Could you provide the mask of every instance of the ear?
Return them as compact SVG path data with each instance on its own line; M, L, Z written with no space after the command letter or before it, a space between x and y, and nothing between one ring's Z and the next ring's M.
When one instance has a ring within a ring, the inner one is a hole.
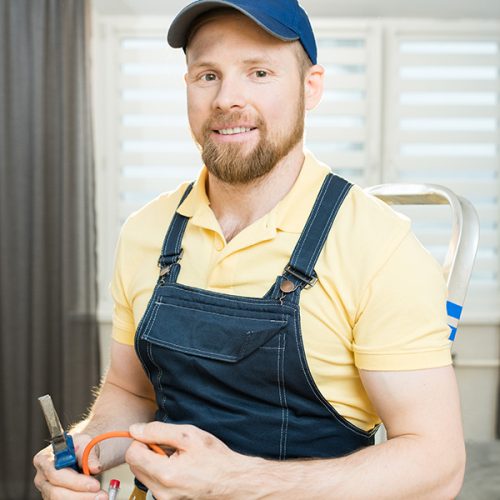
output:
M304 79L305 97L305 109L310 110L317 106L320 101L323 94L324 76L325 71L323 67L317 64L310 67L307 72Z

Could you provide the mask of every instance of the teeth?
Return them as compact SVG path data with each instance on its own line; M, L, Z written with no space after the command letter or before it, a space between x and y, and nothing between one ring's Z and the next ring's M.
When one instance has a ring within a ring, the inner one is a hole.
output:
M252 129L251 128L235 127L237 128L221 129L218 132L223 135L229 135L241 133L248 132Z

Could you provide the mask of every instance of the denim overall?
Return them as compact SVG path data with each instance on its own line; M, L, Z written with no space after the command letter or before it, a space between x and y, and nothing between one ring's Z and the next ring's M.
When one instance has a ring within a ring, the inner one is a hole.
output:
M352 185L334 174L328 174L320 190L311 213L286 268L263 298L244 297L212 292L176 283L182 256L182 238L189 218L176 213L166 235L159 261L160 277L135 337L135 348L145 370L155 389L158 407L155 420L172 423L193 424L218 437L236 452L279 460L306 457L338 457L372 444L375 430L367 432L358 428L339 415L318 390L307 365L300 325L299 300L302 289L315 285L317 278L314 267L337 213ZM183 201L190 191L192 184L184 194Z

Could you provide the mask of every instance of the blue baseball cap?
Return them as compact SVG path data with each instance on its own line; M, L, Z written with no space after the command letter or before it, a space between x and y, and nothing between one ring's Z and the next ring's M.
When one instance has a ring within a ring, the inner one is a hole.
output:
M269 33L281 40L286 41L299 40L313 64L317 64L317 48L314 34L308 16L297 0L196 0L181 10L173 21L169 29L167 38L169 45L175 48L186 48L187 40L191 26L196 17L215 8L228 7L236 9L251 19Z

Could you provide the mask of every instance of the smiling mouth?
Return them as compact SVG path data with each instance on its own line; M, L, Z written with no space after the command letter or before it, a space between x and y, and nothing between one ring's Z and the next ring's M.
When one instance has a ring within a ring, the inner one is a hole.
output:
M237 127L233 128L228 128L224 129L214 130L215 133L222 135L232 135L244 133L249 132L256 129L257 128L243 127Z

